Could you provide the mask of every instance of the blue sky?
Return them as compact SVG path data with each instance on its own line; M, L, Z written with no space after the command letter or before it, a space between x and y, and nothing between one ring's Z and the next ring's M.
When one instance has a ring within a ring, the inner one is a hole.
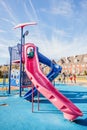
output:
M48 57L52 59L58 59L62 57L76 55L83 54L87 53L87 0L0 0L0 64L5 64L9 63L9 55L8 48L9 46L13 46L20 42L20 29L14 29L14 25L15 26L20 23L28 22L32 22L33 21L39 23L37 24L38 25L25 27L24 31L29 29L29 34L26 38L26 42L31 42L35 44L35 45L39 47L39 51Z

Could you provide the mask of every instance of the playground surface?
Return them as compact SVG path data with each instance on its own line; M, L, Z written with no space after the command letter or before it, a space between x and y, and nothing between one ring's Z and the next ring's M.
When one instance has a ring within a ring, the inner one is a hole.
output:
M64 118L62 112L61 112L56 108L45 98L40 97L40 109L38 112L38 110L37 98L35 98L34 107L34 111L32 114L32 103L27 101L21 97L20 99L19 95L3 96L0 97L0 129L3 130L16 130L14 129L21 130L59 130L64 130L62 129L69 130L82 130L80 129L86 130L87 128L87 87L75 86L73 86L62 84L63 85L59 84L61 85L56 85L56 88L63 94L68 98L83 112L83 116L82 117L78 117L75 121L71 122L65 119Z

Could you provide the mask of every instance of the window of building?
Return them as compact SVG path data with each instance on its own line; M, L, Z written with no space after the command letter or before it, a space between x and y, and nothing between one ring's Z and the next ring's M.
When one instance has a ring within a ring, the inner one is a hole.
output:
M83 61L86 62L87 62L87 57L84 57Z

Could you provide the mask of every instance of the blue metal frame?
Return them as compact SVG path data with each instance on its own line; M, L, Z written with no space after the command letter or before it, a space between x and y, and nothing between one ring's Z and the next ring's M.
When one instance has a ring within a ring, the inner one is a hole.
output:
M23 38L23 27L21 27L21 44L20 57L20 90L19 95L21 98L22 90L22 83L21 85L22 82L21 81L22 77L21 79L22 73L22 50Z
M9 49L10 58L10 62L9 71L9 83L8 94L11 94L11 74L12 62L12 47L7 48Z

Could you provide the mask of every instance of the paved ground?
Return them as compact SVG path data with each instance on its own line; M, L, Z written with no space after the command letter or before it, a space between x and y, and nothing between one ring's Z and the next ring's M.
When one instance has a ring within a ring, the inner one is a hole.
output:
M67 121L69 120L64 119L63 114L53 106L50 102L45 99L41 98L40 103L40 109L38 112L37 107L37 102L34 103L34 110L33 114L31 110L32 108L32 104L29 102L23 99L23 97L21 98L17 95L14 96L0 97L0 130L71 130L86 130L87 128L87 87L74 86L60 85L56 85L57 88L67 97L77 106L78 106L83 113L84 114L83 117L80 117L73 122Z

